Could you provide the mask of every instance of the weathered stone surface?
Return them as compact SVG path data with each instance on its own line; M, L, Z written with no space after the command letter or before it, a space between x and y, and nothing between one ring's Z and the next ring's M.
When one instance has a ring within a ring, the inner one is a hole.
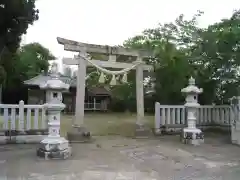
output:
M152 52L141 50L138 51L131 49L121 47L104 45L90 44L79 42L72 40L67 39L59 37L57 37L57 40L59 44L63 44L64 45L64 49L68 51L74 51L78 52L85 48L88 53L94 53L109 54L120 55L133 56L137 56L141 53L142 57L147 57L152 56Z
M182 89L181 91L182 93L186 93L186 97L185 99L186 103L183 105L186 107L187 111L187 128L184 128L181 135L181 141L185 144L199 145L204 142L204 137L202 131L196 127L197 115L196 117L197 112L197 108L201 105L198 102L198 94L200 94L204 91L203 90L202 88L198 88L195 84L195 79L191 77L189 80L188 86Z
M23 131L13 130L7 130L3 132L0 134L4 133L5 136L13 136L28 135L47 135L48 133L48 129L38 130L40 129L32 129L30 130Z
M68 149L61 150L57 149L59 150L54 150L48 151L44 149L41 148L37 149L37 156L41 158L44 158L45 160L52 159L65 159L69 158L72 154L72 152L71 147L66 148Z
M177 136L165 136L158 139L132 139L117 137L96 137L96 143L86 144L72 144L74 152L72 157L64 161L43 161L36 157L36 149L35 145L10 145L0 146L0 179L7 179L16 180L20 179L31 180L52 180L54 179L63 180L67 179L72 180L118 180L122 179L141 180L194 180L239 180L240 171L239 156L239 147L227 144L225 138L209 138L209 134L205 139L205 143L198 147L190 146L186 146L179 142Z
M70 132L67 133L67 139L68 139L70 143L76 143L87 142L91 141L91 136L90 131L86 130L88 129L84 127L73 127Z
M198 132L194 131L190 132L189 131L185 131L185 129L183 129L181 135L181 139L182 143L187 144L195 145L199 145L203 143L204 143L204 136L203 132L199 131L200 132L196 131Z
M146 126L142 126L136 125L135 134L135 138L148 138L153 136L153 132L152 132L151 128L150 128Z
M34 130L19 131L15 130L9 130L0 132L0 144L6 144L8 143L13 144L17 144L36 143L40 143L41 140L43 140L43 138L47 136L48 132L48 130L46 129L41 130L35 129L37 130L32 129Z
M46 137L48 136L46 135L20 135L16 136L0 136L0 144L18 144L39 143Z
M66 159L71 156L72 153L71 148L69 145L69 143L65 138L61 137L47 137L42 140L37 149L37 156L42 158L49 159Z

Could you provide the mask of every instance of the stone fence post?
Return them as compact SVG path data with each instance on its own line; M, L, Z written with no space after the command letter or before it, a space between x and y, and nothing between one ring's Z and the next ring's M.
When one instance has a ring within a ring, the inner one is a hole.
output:
M161 126L161 122L160 109L160 104L161 103L157 102L155 104L155 133L156 135L161 134L161 128L160 130Z

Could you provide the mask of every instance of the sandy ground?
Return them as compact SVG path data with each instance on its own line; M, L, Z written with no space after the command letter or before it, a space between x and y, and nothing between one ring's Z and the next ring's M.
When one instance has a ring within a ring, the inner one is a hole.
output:
M178 136L164 136L157 139L145 139L139 140L113 136L95 137L95 142L88 144L72 144L73 150L73 156L67 160L41 160L36 157L36 149L37 145L0 145L0 180L5 179L17 180L18 179L50 180L54 179L59 180L122 180L187 180L210 180L214 179L221 180L240 180L240 147L232 145L228 142L226 137L208 137L203 145L197 147L181 144Z

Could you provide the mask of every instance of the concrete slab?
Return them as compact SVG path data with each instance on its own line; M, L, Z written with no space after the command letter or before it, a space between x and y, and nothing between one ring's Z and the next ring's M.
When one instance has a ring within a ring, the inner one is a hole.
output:
M34 180L38 179L78 180L164 180L189 180L211 180L216 179L239 180L240 174L240 160L239 147L229 144L225 138L214 137L205 139L205 144L196 147L182 144L177 136L166 136L156 139L131 139L120 137L96 137L96 142L89 144L72 144L73 152L73 156L68 160L54 160L44 161L36 157L36 145L31 144L25 145L0 145L0 179L12 179L10 180L25 179Z

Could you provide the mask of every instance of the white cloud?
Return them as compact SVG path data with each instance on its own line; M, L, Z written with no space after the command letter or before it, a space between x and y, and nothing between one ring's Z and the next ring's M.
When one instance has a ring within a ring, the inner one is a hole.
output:
M180 14L182 13L189 17L196 13L199 9L204 11L205 13L204 17L200 19L200 25L204 26L217 21L225 17L229 17L235 7L239 5L237 0L220 1L218 0L205 1L193 0L183 0L185 1L173 0L164 1L156 0L100 0L38 0L36 5L40 12L38 21L28 29L26 39L25 38L26 43L34 42L38 42L50 49L54 55L61 59L64 56L72 56L72 53L68 52L64 52L63 47L57 43L56 37L59 36L87 43L116 45L121 43L128 38L137 34L141 33L144 29L154 27L160 22L162 23L172 21Z

